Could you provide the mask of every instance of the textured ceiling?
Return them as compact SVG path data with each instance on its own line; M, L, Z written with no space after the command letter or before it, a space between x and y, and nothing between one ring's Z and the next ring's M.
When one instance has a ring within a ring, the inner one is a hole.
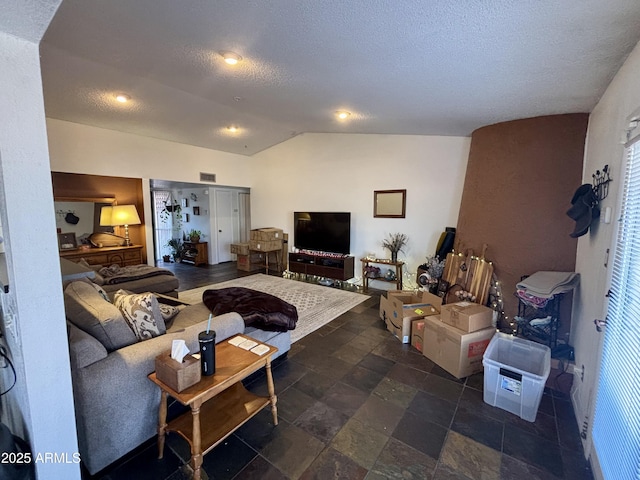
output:
M61 4L62 0L2 0L0 7L0 31L35 43L39 42L44 34L57 8Z
M548 114L590 112L640 37L640 0L469 0L465 1L379 0L324 1L320 0L212 0L64 0L46 33L41 48L46 115L50 117L246 155L251 155L302 132L328 132L467 136L476 128L502 121ZM217 52L230 50L242 55L243 61L234 67L227 66ZM353 113L347 122L338 122L332 114L341 108ZM127 92L133 100L123 106L113 99L117 92ZM234 136L225 132L226 125L239 124L242 132Z

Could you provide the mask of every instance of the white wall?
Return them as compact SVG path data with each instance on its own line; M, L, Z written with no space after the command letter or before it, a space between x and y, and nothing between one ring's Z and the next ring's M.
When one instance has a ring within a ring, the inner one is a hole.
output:
M583 178L584 183L592 183L592 174L608 163L612 173L609 197L602 202L602 208L609 206L613 208L613 221L610 225L599 224L588 234L580 238L578 243L576 269L582 275L578 298L574 305L572 321L572 342L575 348L577 368L584 365L584 380L580 381L580 376L575 376L573 401L579 428L586 420L589 425L589 434L585 447L585 454L589 454L592 448L591 437L592 415L595 401L602 335L595 331L593 320L606 318L605 295L608 289L610 270L613 260L613 252L609 259L609 270L604 265L607 248L613 250L616 220L619 214L618 201L623 180L623 167L624 147L621 140L627 124L627 119L640 105L640 47L636 46L609 86L591 115L587 136Z
M236 186L247 186L252 162L249 157L228 153L90 126L54 119L46 118L52 171L150 179L161 179L186 182L200 183L200 172L213 173L217 175L216 181L217 185Z
M248 187L250 183L252 159L250 157L218 151L85 125L54 119L46 118L52 171L87 174L130 177L143 179L144 202L144 214L147 219L152 219L151 200L149 179L169 180L179 182L200 183L200 172L216 174L216 185ZM152 223L147 221L145 235L147 252L154 252ZM149 254L148 260L153 265L153 254Z
M361 264L358 260L363 254L374 253L381 258L390 258L390 253L381 247L381 243L388 233L401 232L409 236L409 245L399 257L407 262L405 279L414 279L417 266L424 262L426 256L434 254L440 234L448 226L456 226L470 146L470 137L454 137L394 135L318 134L302 134L254 156L253 183L251 193L252 228L271 227L282 228L291 235L289 245L291 250L293 243L293 211L346 211L352 213L351 254L356 256L356 276L361 278ZM373 218L373 191L391 189L407 189L406 219ZM389 287L384 284L376 284L377 288Z
M27 438L35 455L48 452L71 456L77 452L77 445L66 329L57 243L49 159L48 154L38 45L0 32L0 107L2 127L0 131L0 209L9 270L9 294L0 294L2 306L2 327L17 373L16 387L2 398L3 420L18 434ZM79 466L75 463L38 463L35 468L39 479L67 479L80 478ZM13 378L8 369L1 369L0 388L6 390Z

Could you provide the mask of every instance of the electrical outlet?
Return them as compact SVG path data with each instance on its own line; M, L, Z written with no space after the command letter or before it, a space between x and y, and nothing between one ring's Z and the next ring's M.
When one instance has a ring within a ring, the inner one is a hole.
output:
M584 383L584 365L581 365L581 367L575 367L574 365L573 372L574 376L579 376L582 383L583 381Z

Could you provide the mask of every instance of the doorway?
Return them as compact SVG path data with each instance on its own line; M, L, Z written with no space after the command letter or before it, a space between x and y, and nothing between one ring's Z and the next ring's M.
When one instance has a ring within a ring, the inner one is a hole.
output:
M171 249L166 245L171 238L177 238L183 241L187 233L192 229L200 231L202 241L208 243L209 258L207 263L216 264L235 260L230 251L230 245L248 237L250 226L250 192L248 188L210 186L201 184L152 179L150 182L153 225L154 256L157 263L163 256L171 253ZM168 200L181 206L180 213L160 216Z

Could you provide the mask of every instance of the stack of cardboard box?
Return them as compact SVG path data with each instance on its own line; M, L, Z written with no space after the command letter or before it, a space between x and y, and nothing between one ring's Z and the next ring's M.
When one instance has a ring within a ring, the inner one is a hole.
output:
M250 242L244 243L230 244L231 253L237 255L237 266L238 270L249 271L256 271L266 267L267 255L271 254L275 262L270 262L268 268L282 270L285 266L288 239L288 235L278 228L263 228L250 230Z
M260 270L265 262L265 254L258 252L250 252L250 243L240 243L236 244L231 244L230 249L232 254L237 254L237 269L250 272Z
M440 314L425 318L423 354L432 361L457 378L463 378L483 370L482 360L485 351L496 330L492 325L493 309L472 302L459 302L443 306Z
M387 296L381 296L380 303L380 316L385 321L387 329L404 343L411 343L412 333L412 321L439 313L442 302L441 298L428 292L423 292L417 293L410 291L393 290L387 292Z
M441 306L441 298L427 292L389 291L386 297L382 296L380 303L380 314L388 329L404 343L409 343L442 368L457 378L462 378L482 370L482 360L484 352L496 330L492 327L493 309L470 302L461 302Z
M254 251L269 252L282 250L283 242L283 230L281 229L269 227L269 228L254 229L250 231L250 250Z

